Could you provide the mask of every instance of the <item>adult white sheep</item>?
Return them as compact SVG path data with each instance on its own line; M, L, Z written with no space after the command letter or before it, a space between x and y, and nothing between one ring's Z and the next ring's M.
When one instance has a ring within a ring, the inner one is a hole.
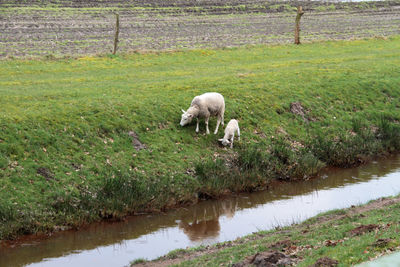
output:
M208 123L210 116L217 116L217 124L215 129L214 134L217 134L220 123L224 124L224 119L225 103L224 98L221 94L213 92L209 93L205 93L199 96L194 97L188 110L186 111L182 110L183 114L181 120L180 125L184 126L188 124L195 118L197 119L196 132L199 133L199 119L204 117L206 126L206 133L209 134L209 130Z
M229 144L230 144L231 149L233 147L233 143L235 134L236 131L238 135L238 140L240 140L240 131L238 123L238 121L234 119L231 120L230 120L225 129L224 134L225 132L224 138L217 140L219 141L225 146Z

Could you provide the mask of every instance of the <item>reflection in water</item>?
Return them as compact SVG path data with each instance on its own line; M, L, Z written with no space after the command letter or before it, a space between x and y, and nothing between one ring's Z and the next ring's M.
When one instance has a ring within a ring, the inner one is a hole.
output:
M178 225L183 231L191 241L199 241L215 237L218 237L220 229L219 218L220 216L224 215L228 218L233 218L238 204L238 198L233 198L217 201L213 201L213 205L210 205L211 209L201 209L203 210L194 209L193 218L188 221L181 221ZM201 214L197 214L198 211Z
M78 231L69 231L55 234L50 238L40 241L31 241L27 240L12 248L4 246L0 248L0 266L22 266L28 264L35 266L85 266L89 265L106 266L124 266L136 258L154 258L164 254L173 249L230 240L256 231L303 220L323 211L362 203L376 198L400 193L400 172L395 171L400 168L400 156L372 163L358 168L346 169L329 169L320 174L319 178L303 182L289 183L283 183L277 182L273 189L249 194L241 194L237 196L220 200L214 200L201 202L191 207L174 210L165 214L159 214L129 217L125 222L109 223L104 222L91 225Z
M210 220L196 221L192 223L180 222L179 224L179 228L184 230L183 231L188 237L191 241L196 241L204 239L210 237L217 237L219 234L220 226L218 218L215 218Z

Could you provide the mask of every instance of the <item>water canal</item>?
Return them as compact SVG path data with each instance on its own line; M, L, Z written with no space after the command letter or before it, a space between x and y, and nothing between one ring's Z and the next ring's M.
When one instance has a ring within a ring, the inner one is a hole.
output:
M129 217L123 222L105 222L93 224L78 231L63 231L43 240L29 238L11 246L0 247L0 266L128 266L130 261L139 258L153 259L174 249L215 243L234 239L259 230L266 230L304 220L321 212L361 204L373 199L400 193L400 156L376 161L360 167L347 169L339 169L331 168L324 171L315 179L299 182L286 183L278 182L269 190L235 196L219 200L204 201L190 207L185 207L162 214L155 214Z

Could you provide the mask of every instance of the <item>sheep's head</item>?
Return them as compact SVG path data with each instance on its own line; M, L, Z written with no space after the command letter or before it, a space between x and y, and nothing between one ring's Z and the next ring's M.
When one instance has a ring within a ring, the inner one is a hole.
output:
M221 142L223 146L226 146L231 144L231 141L228 139L219 139L217 140Z
M183 126L184 126L188 124L192 121L193 117L194 117L193 114L191 114L183 110L182 111L183 113L181 119L180 125Z

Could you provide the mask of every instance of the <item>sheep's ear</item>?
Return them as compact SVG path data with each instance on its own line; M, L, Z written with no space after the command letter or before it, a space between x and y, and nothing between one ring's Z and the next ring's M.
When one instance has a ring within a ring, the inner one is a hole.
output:
M219 142L222 142L224 140L222 139L218 139Z
M182 109L181 108L182 113L185 113L186 111Z

